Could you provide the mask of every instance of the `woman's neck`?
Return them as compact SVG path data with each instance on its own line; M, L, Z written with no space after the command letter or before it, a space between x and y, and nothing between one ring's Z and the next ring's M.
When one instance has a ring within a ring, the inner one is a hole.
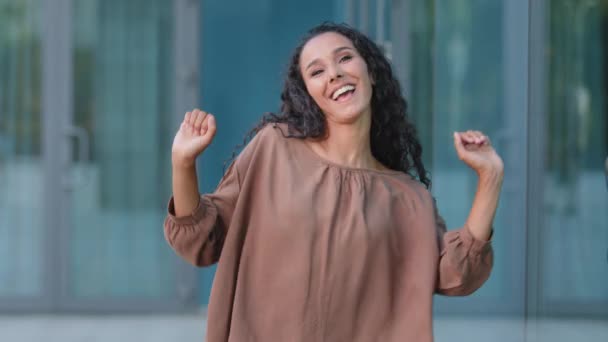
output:
M371 150L370 137L370 133L371 121L363 119L354 123L346 124L341 124L328 121L326 126L327 130L327 134L324 138L312 141L311 148L318 154L324 158L332 162L346 167L357 168L380 170L385 168L373 157Z

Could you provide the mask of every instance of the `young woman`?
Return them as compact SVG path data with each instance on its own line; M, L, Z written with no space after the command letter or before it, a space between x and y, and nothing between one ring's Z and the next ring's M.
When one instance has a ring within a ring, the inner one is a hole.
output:
M461 228L447 232L429 191L430 181L421 159L421 147L414 127L406 116L406 104L388 61L372 41L357 31L344 25L323 24L310 31L293 55L282 94L281 114L265 116L254 130L254 137L231 165L213 194L199 195L194 161L212 141L217 128L213 116L199 110L187 112L173 143L173 193L165 226L165 237L178 254L195 265L202 266L218 263L208 311L207 342L240 341L432 341L432 294L468 295L480 287L490 275L493 257L489 240L503 176L503 163L484 134L476 131L454 133L454 145L459 158L478 174L478 187L468 219Z

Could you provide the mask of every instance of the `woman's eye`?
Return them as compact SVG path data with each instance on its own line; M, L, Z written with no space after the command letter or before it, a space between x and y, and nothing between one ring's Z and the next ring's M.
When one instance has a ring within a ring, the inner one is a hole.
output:
M322 73L322 70L316 70L312 72L311 75L313 77L318 75Z
M340 57L340 62L343 62L348 61L352 59L352 56L350 55L347 55L343 56L341 59Z

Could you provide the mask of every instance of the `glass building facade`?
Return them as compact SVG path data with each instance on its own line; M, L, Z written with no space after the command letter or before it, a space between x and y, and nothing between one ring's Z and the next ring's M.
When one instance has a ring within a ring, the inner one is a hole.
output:
M218 135L199 163L201 191L212 191L223 174L225 161L264 112L278 111L284 71L293 48L307 29L325 20L349 23L365 32L384 48L401 82L411 116L418 127L440 212L452 228L464 223L476 188L476 176L457 159L450 132L475 128L488 133L505 163L505 180L494 228L495 267L489 281L470 298L436 297L436 340L549 341L598 340L594 328L608 325L608 89L608 0L335 0L331 1L241 0L205 1L177 0L0 0L0 311L13 312L187 312L206 305L215 268L195 269L178 260L165 242L161 227L170 190L170 145L184 111L197 106L217 115ZM483 332L473 337L459 327L481 323Z

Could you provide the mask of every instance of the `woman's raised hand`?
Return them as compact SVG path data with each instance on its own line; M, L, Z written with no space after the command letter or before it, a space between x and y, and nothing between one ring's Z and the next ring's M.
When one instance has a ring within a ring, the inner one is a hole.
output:
M463 132L454 132L454 143L459 159L474 170L481 176L486 174L502 176L504 167L502 159L496 152L492 146L488 137L478 131L470 131Z
M198 109L195 109L191 112L187 112L174 139L172 149L172 161L175 166L181 166L188 167L194 165L196 158L211 144L216 132L216 124L214 116Z

